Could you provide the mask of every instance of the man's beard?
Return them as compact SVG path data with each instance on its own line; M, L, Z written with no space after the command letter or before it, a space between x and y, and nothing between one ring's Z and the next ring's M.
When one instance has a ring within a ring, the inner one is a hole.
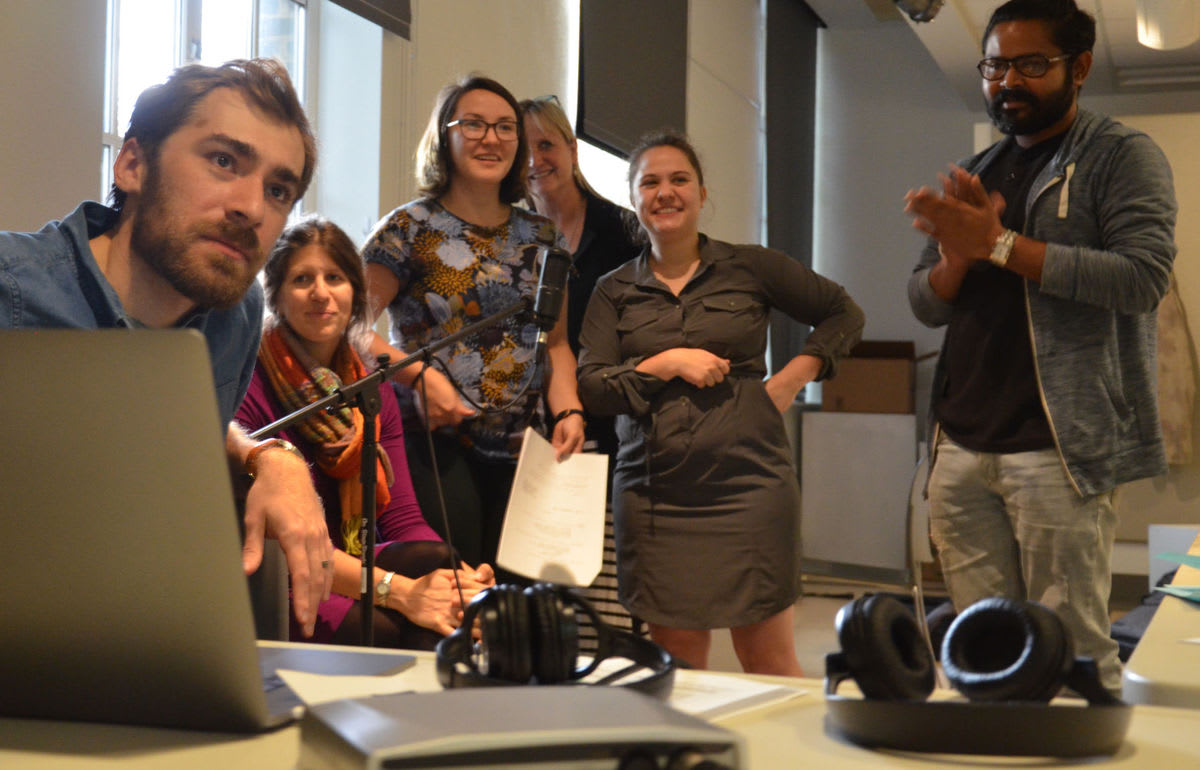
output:
M257 237L253 230L225 221L215 224L198 224L181 228L179 219L168 212L162 189L162 182L155 163L151 163L147 178L132 222L131 247L134 253L164 279L180 294L195 302L198 307L208 309L227 309L236 305L245 295L263 261ZM248 256L246 262L233 260L218 251L189 258L188 248L199 242L201 237L213 237L234 245Z
M1007 135L1026 136L1037 134L1055 124L1067 114L1074 102L1075 91L1073 82L1067 79L1061 89L1049 95L1044 102L1028 90L1021 88L1000 90L994 99L986 103L987 112L999 132ZM1000 105L1007 101L1025 102L1030 108L1028 114L1020 119L1008 115Z

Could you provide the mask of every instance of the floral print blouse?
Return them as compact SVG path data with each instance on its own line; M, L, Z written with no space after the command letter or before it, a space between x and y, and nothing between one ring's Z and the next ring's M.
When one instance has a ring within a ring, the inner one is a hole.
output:
M482 227L462 220L432 199L418 199L396 209L380 222L364 247L364 261L385 266L399 279L399 290L389 306L391 343L408 354L507 308L522 298L535 296L544 244L565 247L565 241L549 220L514 206L507 222L497 227ZM537 326L518 316L467 337L436 353L437 366L448 374L473 406L485 408L477 416L465 420L459 428L460 439L486 459L510 462L517 456L525 427L542 428L544 421L543 393L547 373L543 364L534 360ZM399 389L401 408L407 420L416 416L416 404L409 389Z

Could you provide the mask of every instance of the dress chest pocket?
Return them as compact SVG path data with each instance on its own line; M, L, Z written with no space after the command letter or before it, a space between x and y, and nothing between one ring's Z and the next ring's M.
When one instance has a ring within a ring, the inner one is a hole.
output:
M665 331L658 322L662 320L662 313L658 310L643 304L623 307L616 322L616 331L620 343L622 357L626 359L658 352Z
M686 330L689 340L694 340L718 355L740 359L757 355L765 341L766 321L766 306L754 295L743 292L726 292L699 298L700 312L689 313Z
M759 305L758 301L748 294L727 292L725 293L707 296L701 299L701 303L706 311L718 313L726 313L735 314L758 311Z

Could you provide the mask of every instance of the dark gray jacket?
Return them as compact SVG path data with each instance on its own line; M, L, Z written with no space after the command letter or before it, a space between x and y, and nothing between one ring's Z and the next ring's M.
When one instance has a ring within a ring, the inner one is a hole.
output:
M1034 181L1026 208L1024 235L1048 243L1041 283L1025 280L1026 310L1040 392L1058 452L1077 491L1083 496L1104 492L1126 482L1167 472L1156 402L1156 307L1166 291L1175 253L1174 228L1177 209L1169 164L1151 138L1111 119L1080 109L1059 150ZM909 300L917 319L932 327L949 322L952 305L935 296L927 274L938 261L937 242L929 241L908 283ZM963 167L975 174L986 168L1009 137L963 163ZM945 384L944 360L939 359L933 385L935 398Z

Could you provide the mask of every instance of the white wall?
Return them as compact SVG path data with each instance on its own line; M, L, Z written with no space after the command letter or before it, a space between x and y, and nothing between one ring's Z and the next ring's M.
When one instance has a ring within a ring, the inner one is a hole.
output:
M761 51L763 41L760 5L756 0L691 0L689 7L689 59L687 73L687 129L701 157L709 198L700 221L701 229L718 239L734 242L759 243L763 242L763 173L761 151L763 145Z
M0 230L35 230L47 221L67 215L81 200L101 197L101 142L104 69L105 3L98 0L4 0L0 28L0 167Z
M915 340L917 356L940 349L942 331L927 329L912 316L905 287L924 241L903 211L905 191L936 182L936 174L949 163L972 154L972 119L907 25L899 22L867 28L823 29L818 36L817 120L815 162L817 184L814 203L814 270L842 284L866 313L865 340ZM930 359L918 365L918 425L923 425L934 361Z

